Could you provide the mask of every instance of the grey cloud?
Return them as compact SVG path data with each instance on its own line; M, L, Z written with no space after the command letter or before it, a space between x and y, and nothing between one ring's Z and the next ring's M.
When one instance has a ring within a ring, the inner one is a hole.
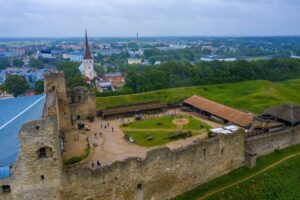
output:
M1 0L0 25L0 37L16 37L39 36L43 37L54 36L81 36L85 25L89 28L89 33L94 36L133 36L138 30L143 36L160 35L269 35L300 35L300 26L297 26L300 18L300 2L296 0L183 0L42 0L11 0L9 1Z

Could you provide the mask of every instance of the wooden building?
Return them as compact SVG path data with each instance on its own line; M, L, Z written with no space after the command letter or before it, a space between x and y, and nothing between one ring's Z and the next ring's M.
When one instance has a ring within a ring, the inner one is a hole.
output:
M205 98L198 96L195 95L183 101L183 108L196 112L203 116L214 120L225 124L230 123L237 125L241 127L248 127L251 125L254 115L251 113L247 113L221 104Z

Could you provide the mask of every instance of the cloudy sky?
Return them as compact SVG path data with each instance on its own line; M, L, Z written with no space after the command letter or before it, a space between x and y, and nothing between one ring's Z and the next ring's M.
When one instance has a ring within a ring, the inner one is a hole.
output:
M269 35L300 35L300 0L0 0L0 37L73 37L82 36L85 27L86 25L90 36L106 36L110 37L121 36L133 36L138 32L143 36L246 36Z

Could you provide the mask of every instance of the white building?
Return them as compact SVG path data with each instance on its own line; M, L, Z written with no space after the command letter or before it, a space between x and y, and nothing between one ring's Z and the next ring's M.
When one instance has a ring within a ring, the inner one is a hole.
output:
M136 64L142 64L142 59L140 58L128 58L128 63L129 65Z
M80 51L74 51L76 52L68 53L63 54L63 58L66 59L68 59L73 62L82 62L83 57L83 53Z

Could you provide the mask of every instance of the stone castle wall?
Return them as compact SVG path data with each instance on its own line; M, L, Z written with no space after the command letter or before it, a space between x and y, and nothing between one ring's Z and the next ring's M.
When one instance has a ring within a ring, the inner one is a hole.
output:
M251 151L257 153L257 156L260 156L265 155L271 153L275 150L278 149L282 149L296 144L300 144L300 126L292 128L272 133L269 133L248 138L245 139L245 150L247 151Z
M6 196L0 196L0 199L27 200L34 200L38 199L49 200L60 199L59 193L62 167L60 147L58 126L55 118L45 118L47 119L38 120L29 122L23 125L19 135L20 144L19 155L12 168L10 177L6 179L0 180L0 185L9 185L12 191Z
M65 200L72 199L77 200L81 199L122 200L162 200L171 198L183 193L194 188L200 184L229 172L244 165L244 135L242 130L235 134L227 136L222 135L217 137L202 141L198 141L186 147L172 151L165 147L149 151L145 159L135 158L129 158L124 161L116 162L111 165L96 170L80 167L68 167L63 170L62 181L61 199Z
M78 118L78 115L80 119L85 119L89 116L96 116L96 102L95 95L90 93L88 89L85 87L76 87L72 90L71 94L68 95L70 100L71 100L70 106L71 114L75 120L76 119Z

